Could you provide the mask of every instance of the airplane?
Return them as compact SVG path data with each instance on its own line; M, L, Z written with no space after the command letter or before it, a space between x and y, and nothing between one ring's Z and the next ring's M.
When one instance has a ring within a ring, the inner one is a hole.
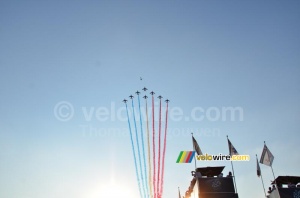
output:
M146 95L142 98L147 99L149 97Z
M167 100L164 101L167 103L169 103L171 101L167 99Z
M138 95L141 93L138 91L135 93Z
M156 94L152 91L152 92L149 93L152 95Z
M141 76L140 79L141 80L143 80Z
M163 98L160 94L158 97L159 99Z
M135 97L131 95L130 94L129 98L132 99Z
M125 99L122 101L125 103L127 103L127 100Z
M149 90L145 87L141 90L145 91Z

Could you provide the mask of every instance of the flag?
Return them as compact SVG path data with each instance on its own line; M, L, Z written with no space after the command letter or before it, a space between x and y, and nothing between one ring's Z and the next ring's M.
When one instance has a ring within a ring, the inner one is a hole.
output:
M266 145L264 145L263 151L261 156L260 163L264 164L268 166L272 166L272 162L273 164L274 157Z
M178 187L179 197L180 198L181 198L180 189Z
M261 175L261 171L258 161L257 157L256 160L257 158L257 176L260 177Z
M199 155L203 155L201 150L197 142L193 136L192 137L193 145L194 149L197 153Z
M237 151L232 144L228 138L229 153L230 156L235 155L239 155Z

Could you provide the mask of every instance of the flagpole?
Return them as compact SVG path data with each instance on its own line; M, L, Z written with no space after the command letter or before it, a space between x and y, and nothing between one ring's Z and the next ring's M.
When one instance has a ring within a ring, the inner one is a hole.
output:
M274 172L271 164L271 169L273 174L274 180L276 187L279 197L280 198L281 196L280 197L278 186L276 181Z
M271 168L273 175L275 183L276 183L275 175L271 164Z
M195 173L196 171L197 166L196 163L196 156L195 156L194 155L195 168ZM192 141L193 145L193 151L195 151L194 144ZM193 140L193 133L191 133L192 137ZM195 192L194 194L194 198L195 198ZM196 155L196 152L195 154ZM193 191L194 191L194 190L193 189Z
M265 196L266 197L267 197L264 185L262 175L261 173L261 179L262 183Z
M236 183L234 170L232 160L231 163L232 168L233 176L235 187L235 193L237 193L237 188Z
M232 161L231 160L231 164L233 176L235 189L235 193L237 193L237 188L236 183L234 170ZM227 136L227 140L230 140L228 138L228 134ZM231 153L229 153L230 155L231 157Z
M274 180L278 194L279 198L281 197L279 191L278 187L275 176L272 166L272 161L270 164L271 169L273 174ZM264 142L265 147L266 145L265 140Z
M267 197L264 184L262 176L261 168L260 170L260 175L261 179L264 192L265 196L266 197ZM258 160L257 155L256 153L257 164L258 164Z

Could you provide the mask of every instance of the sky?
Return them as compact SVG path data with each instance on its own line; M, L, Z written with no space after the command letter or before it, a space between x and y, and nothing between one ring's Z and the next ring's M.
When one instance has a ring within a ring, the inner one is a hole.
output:
M261 181L257 176L255 154L260 157L265 142L274 156L273 168L275 175L300 175L299 169L300 93L300 2L291 0L285 1L205 1L195 0L181 1L177 0L153 1L78 1L42 1L30 0L26 1L4 0L0 2L0 191L0 197L13 198L61 198L65 197L76 198L123 197L138 198L139 194L127 120L122 100L144 86L170 100L163 198L178 197L178 186L182 195L186 191L192 178L191 173L195 164L176 164L179 151L192 150L192 132L203 152L211 154L228 154L227 135L239 153L250 155L250 162L233 162L238 194L243 198L264 197ZM231 171L230 162L197 162L197 166L225 166L224 173ZM273 176L270 167L261 165L265 187L269 186ZM240 113L230 118L223 109L238 108Z

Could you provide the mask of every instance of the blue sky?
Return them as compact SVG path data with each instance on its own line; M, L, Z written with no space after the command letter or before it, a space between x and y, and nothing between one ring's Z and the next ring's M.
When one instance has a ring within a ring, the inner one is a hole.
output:
M256 175L255 153L260 156L265 140L275 158L273 167L276 175L299 175L298 165L300 161L298 150L300 124L300 46L299 27L300 21L300 1L176 1L1 1L0 6L0 163L0 197L21 198L53 197L92 198L101 197L109 182L129 190L130 197L137 198L138 192L127 122L113 117L100 122L93 109L108 108L110 116L125 107L121 100L145 86L171 100L170 108L180 107L184 117L190 117L193 109L200 107L206 110L210 108L239 107L243 108L243 120L206 120L198 121L193 119L177 121L170 119L166 154L164 198L177 196L177 187L181 188L182 194L187 188L191 179L190 171L194 168L192 164L175 164L179 151L192 149L190 132L194 130L194 135L203 151L213 154L228 153L226 134L240 154L248 154L252 157L250 162L234 162L239 195L244 198L263 197L261 182ZM74 108L74 116L69 121L63 122L54 117L54 108L60 101L68 101ZM272 177L271 169L262 165L262 173L267 187ZM222 163L210 162L197 165L209 166L225 165L225 173L231 169L229 162ZM83 128L101 131L96 134L85 134ZM116 133L106 132L115 129ZM143 81L138 80L142 75Z

